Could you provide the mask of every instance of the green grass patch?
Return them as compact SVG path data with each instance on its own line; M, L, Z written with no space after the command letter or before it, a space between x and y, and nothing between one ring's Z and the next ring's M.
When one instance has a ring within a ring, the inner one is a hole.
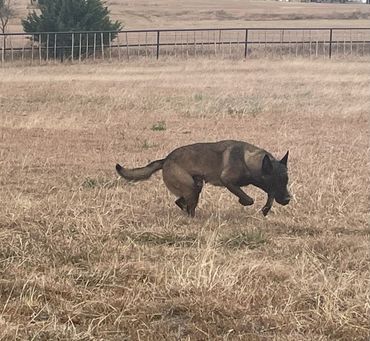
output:
M244 231L233 233L230 235L226 236L220 240L220 244L225 247L233 249L247 248L251 249L255 249L267 243L267 239L263 232L257 229L255 230Z
M103 188L112 188L116 186L118 182L116 181L118 180L109 180L101 178L92 178L88 177L81 183L81 187L86 188L84 189Z
M130 234L126 236L136 243L144 244L149 245L161 245L181 247L189 247L193 246L198 243L199 238L195 235L180 235L169 232L161 233L145 232L141 233Z
M151 130L154 131L164 131L168 128L166 128L166 124L165 121L158 121L158 122L152 125Z

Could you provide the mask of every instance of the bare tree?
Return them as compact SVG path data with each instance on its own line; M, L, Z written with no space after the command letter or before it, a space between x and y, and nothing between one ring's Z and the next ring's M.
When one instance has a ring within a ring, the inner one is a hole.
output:
M6 45L6 35L4 35L8 24L10 19L14 16L15 12L12 6L13 5L12 0L0 0L0 28L1 32L3 35L2 54L1 58L2 62L4 60Z
M15 12L12 5L12 0L0 0L0 29L3 34L4 34L7 26L9 22L9 19L13 17L15 13Z

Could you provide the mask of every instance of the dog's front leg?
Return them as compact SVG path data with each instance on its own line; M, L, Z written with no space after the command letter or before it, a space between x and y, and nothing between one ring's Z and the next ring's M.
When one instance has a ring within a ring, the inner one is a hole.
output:
M246 206L253 205L254 201L253 198L252 198L245 193L241 188L235 185L229 184L224 184L225 186L228 190L239 198L239 203L244 206Z
M270 210L272 206L274 200L274 196L272 194L268 194L267 202L266 203L262 209L262 212L264 216L266 216Z

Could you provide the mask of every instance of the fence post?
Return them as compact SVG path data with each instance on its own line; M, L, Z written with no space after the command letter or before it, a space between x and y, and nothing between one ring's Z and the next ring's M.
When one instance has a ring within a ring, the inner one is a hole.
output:
M34 48L35 36L36 35L32 34L32 38L31 51L31 64L33 64L34 56Z
M5 60L5 46L6 42L5 44L6 37L4 33L3 36L2 47L1 60L3 64Z
M126 31L126 48L127 56L127 60L129 60L129 47L128 38L128 34Z
M221 40L222 35L222 31L221 29L217 32L219 32L219 39L218 37L219 45L219 49L221 52L221 54L222 58L224 54L222 41Z
M196 56L196 33L194 30L194 56Z
M267 56L267 32L265 31L264 37L265 35L264 40L265 38L265 43L264 47L265 57ZM281 53L281 50L280 51Z
M42 36L40 32L38 39L39 39L39 62L41 66L42 60Z
M12 39L10 39L11 55L11 60L14 61L14 52ZM352 40L351 42L351 56L352 54Z
M363 38L362 43L362 54L364 57L365 53L365 37L363 33L362 36L362 40Z
M148 41L147 36L148 32L146 32L145 35L145 56L148 57ZM175 43L176 41L176 35L175 37ZM176 51L176 47L175 45L175 49Z
M57 62L57 57L58 59L57 54L57 33L55 33L54 36L54 62Z
M49 32L47 35L46 50L46 60L48 63L49 59Z
M60 57L61 64L62 62L63 64L65 56L65 51L67 47L68 49L68 47L64 41L63 43L63 38L61 42L62 43ZM62 38L65 37L66 35L67 34L62 34Z
M186 57L190 56L189 55L189 33L187 30L186 35Z
M214 49L215 57L217 55L217 51L216 38L216 31L214 31Z
M89 33L86 33L86 52L85 50L86 54L86 59L88 59L89 55Z
M160 32L158 29L157 34L157 42L156 55L156 59L159 59L159 55L160 43Z
M244 58L246 58L248 53L248 29L246 29L245 32L245 47L244 54Z
M93 41L93 59L95 62L96 56L96 32L94 32Z
M82 55L82 35L83 34L79 33L79 63L81 63Z
M74 40L75 36L74 38L74 33L71 33L71 60L73 64L74 60Z
M111 37L111 33L110 31L108 35L109 43L109 59L112 60L112 48Z
M284 33L284 29L280 31L280 57L284 56L283 55L283 47ZM266 36L266 30L265 32L265 38ZM265 45L266 43L266 37L265 39Z
M119 31L117 34L117 39L118 53L118 60L122 59L121 58L120 42L119 35Z
M101 46L102 58L104 61L105 56L104 55L104 33L101 32L100 37L101 35Z
M330 31L329 44L329 59L331 59L332 55L332 36L333 30L331 27Z

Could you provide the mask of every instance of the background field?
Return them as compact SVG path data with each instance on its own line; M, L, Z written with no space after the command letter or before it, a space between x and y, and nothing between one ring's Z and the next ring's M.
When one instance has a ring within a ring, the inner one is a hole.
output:
M159 62L15 68L1 68L0 73L0 274L0 338L6 340L93 339L118 340L365 340L369 338L369 237L368 218L369 168L368 119L370 92L368 63L295 60L279 61L257 60L242 62L214 60L170 61ZM242 139L263 147L280 157L289 149L290 186L294 199L286 208L276 205L266 219L259 213L266 196L252 187L247 192L257 199L254 207L244 208L224 189L205 186L196 219L186 218L174 204L174 197L165 189L159 173L146 182L128 184L118 179L113 167L118 161L127 166L138 166L165 155L177 146L198 141L213 141L228 138Z
M146 29L157 28L230 27L311 27L315 26L326 27L334 26L341 27L369 27L370 7L362 4L291 3L275 1L217 0L189 0L185 1L165 0L148 1L144 0L131 0L127 1L109 0L107 2L113 18L122 21L126 29L136 29L141 28ZM9 27L9 31L14 32L22 31L20 24L20 19L26 16L28 11L27 6L29 0L14 0L17 13L17 17L13 19Z

